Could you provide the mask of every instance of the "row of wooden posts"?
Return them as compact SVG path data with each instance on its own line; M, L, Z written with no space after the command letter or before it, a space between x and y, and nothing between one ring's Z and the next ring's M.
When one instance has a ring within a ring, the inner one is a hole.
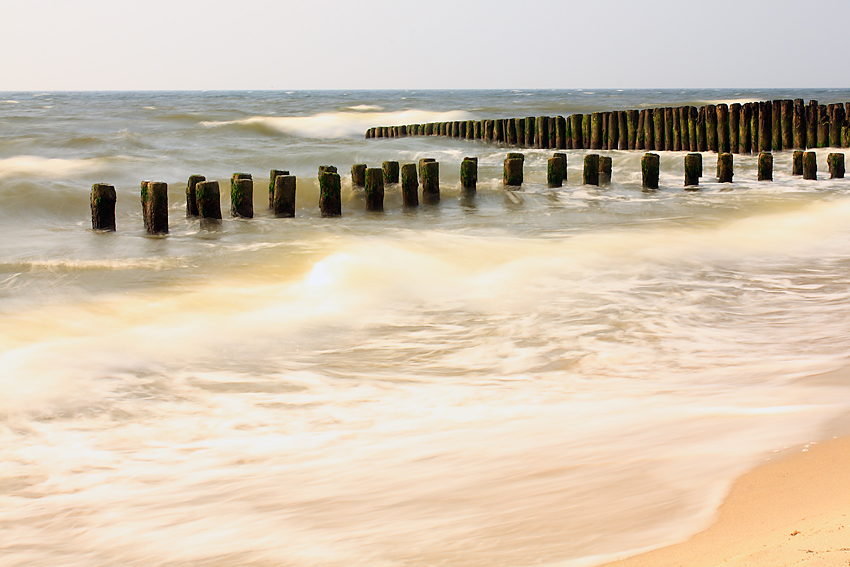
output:
M568 117L550 116L443 122L369 128L365 135L366 139L414 136L445 136L529 148L713 152L722 153L754 153L796 149L835 147L850 147L850 102L822 105L813 99L806 105L803 99L741 103L675 107L575 114Z
M418 207L420 179L423 199L426 204L438 204L440 200L439 164L434 158L422 158L418 164L409 163L401 165L396 161L385 161L381 168L368 168L366 164L356 164L351 167L352 186L363 189L367 211L383 211L385 184L400 184L404 207ZM222 220L219 181L208 181L202 175L192 175L186 184L186 212L188 217L199 217L203 225L216 224ZM142 181L140 195L145 229L150 234L168 234L168 209L167 184L163 182ZM296 178L284 170L272 169L269 174L269 206L276 217L295 217ZM117 197L114 186L100 183L92 185L91 196L92 228L96 230L116 231L115 208ZM320 189L319 206L322 217L341 216L341 178L335 166L319 166L318 176ZM231 177L231 216L235 218L254 218L253 194L254 186L251 174L235 172ZM583 183L587 185L601 185L611 181L613 162L612 157L589 154L584 156ZM524 181L524 153L508 153L503 165L503 182L506 187L521 187ZM550 187L561 187L567 179L567 153L556 152L547 162L547 182ZM642 185L645 190L657 190L659 182L660 156L655 153L646 153L642 159ZM815 152L794 151L792 174L817 180L817 162ZM467 197L475 193L478 179L478 158L466 156L460 166L461 187ZM697 187L703 172L702 153L688 153L684 163L686 188ZM733 160L731 152L718 155L717 176L720 182L732 182ZM760 181L773 179L773 154L763 151L758 158L758 177ZM832 178L844 178L844 153L831 153L828 157L829 170Z

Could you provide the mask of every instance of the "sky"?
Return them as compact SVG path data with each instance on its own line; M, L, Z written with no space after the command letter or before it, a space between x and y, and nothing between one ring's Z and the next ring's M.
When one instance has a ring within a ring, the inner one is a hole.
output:
M847 66L850 48L843 29L850 13L849 0L678 0L524 0L520 1L488 0L304 0L219 0L0 0L0 91L82 90L437 89L511 88L850 88Z

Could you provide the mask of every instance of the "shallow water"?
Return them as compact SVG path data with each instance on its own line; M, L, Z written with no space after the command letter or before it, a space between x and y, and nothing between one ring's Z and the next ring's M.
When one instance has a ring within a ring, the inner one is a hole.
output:
M700 192L683 192L683 152L661 153L661 191L640 191L640 152L597 152L614 157L613 183L599 188L580 185L583 151L569 151L568 184L557 191L544 186L547 150L526 150L525 188L508 194L500 184L505 148L439 138L363 140L365 128L381 124L545 114L738 100L802 97L826 103L850 100L849 91L583 91L163 93L0 93L0 117L0 565L334 566L594 564L612 556L682 538L706 525L734 477L779 450L837 433L835 422L850 407L850 384L812 377L845 366L850 346L850 201L847 180L806 181L790 176L790 151L775 155L775 182L755 182L756 156L735 156L735 184L713 181L714 154L707 154ZM397 187L388 188L385 214L370 213L346 176L351 164L423 158L441 161L441 205L405 211ZM235 170L254 173L256 219L225 219L219 231L205 231L185 215L184 184L191 173L225 182ZM170 235L144 236L137 193L142 178L169 182ZM297 218L276 220L265 210L268 170L288 169L298 176ZM90 231L89 188L95 182L113 183L118 191L117 234ZM316 168L336 164L343 175L343 217L319 218ZM459 163L466 155L479 156L479 188L473 202L459 198ZM822 171L829 150L817 150Z

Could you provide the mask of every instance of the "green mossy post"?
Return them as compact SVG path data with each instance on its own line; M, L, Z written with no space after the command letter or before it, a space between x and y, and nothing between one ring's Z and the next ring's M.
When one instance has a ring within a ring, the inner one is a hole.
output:
M326 165L319 165L317 177L320 180L323 173L327 172L334 173L338 173L338 169L334 166Z
M803 178L809 180L817 180L817 157L815 152L808 151L803 153Z
M582 120L582 137L584 144L584 149L590 149L591 145L591 114L584 114Z
M783 148L782 121L782 100L775 100L771 102L771 122L772 144L772 149L775 151L781 151Z
M409 163L401 166L401 179L403 203L404 207L415 207L419 205L418 186L419 184L416 164Z
M602 124L601 149L609 150L608 133L610 114L609 112L602 112Z
M484 121L484 140L488 142L494 142L494 127L495 129L494 121L489 119Z
M516 146L518 142L516 128L514 119L510 118L505 120L506 132L506 141L508 145Z
M845 175L845 157L844 153L830 153L828 156L828 166L831 179L843 179Z
M732 183L733 177L733 155L730 153L720 153L718 156L718 181L721 183Z
M90 199L92 218L92 229L102 231L116 231L115 208L117 196L114 186L107 184L96 183L92 185Z
M355 164L351 166L351 173L352 183L353 187L361 188L365 187L365 179L367 167L367 164Z
M475 193L477 188L478 168L478 163L477 158L465 158L461 163L460 170L461 188L466 193Z
M428 136L432 136L434 134L433 129L433 123L425 123L424 135Z
M769 101L759 102L759 142L758 151L771 151L773 147L772 124L772 103Z
M684 163L684 183L685 187L695 187L699 186L699 175L701 167L701 154L697 153L690 153L685 156Z
M665 142L664 147L666 151L674 151L674 129L675 123L673 115L673 107L664 107L665 131Z
M842 148L850 148L850 124L846 124L841 130L842 134Z
M818 110L819 106L817 100L810 100L806 110L807 132L807 143L806 148L816 148L818 139L818 127L819 117Z
M795 99L793 107L793 118L794 142L793 147L798 150L802 150L806 149L807 139L807 121L806 110L803 99Z
M733 103L729 108L729 127L730 149L731 153L740 153L740 127L741 103Z
M555 149L566 149L568 140L567 133L567 126L565 118L562 116L557 116L554 118L555 126Z
M537 132L536 139L536 147L544 149L549 148L550 135L549 134L549 117L546 116L536 117Z
M758 159L758 181L773 181L773 154L768 152L760 152Z
M792 175L803 175L803 150L794 150L792 157Z
M583 178L583 185L590 185L599 186L599 166L600 162L598 154L589 154L584 157Z
M729 109L727 104L721 103L716 106L717 116L718 151L724 153L730 153L731 149L730 123L729 120Z
M696 156L698 156L697 161L698 166L698 170L697 175L701 178L703 175L703 155L700 153L695 153Z
M402 125L398 126L398 136L401 137L407 137L408 135L408 130L406 125Z
M468 122L467 120L466 133L466 138L471 140L475 138L475 122L471 120L469 120Z
M683 106L678 108L678 110L680 129L680 137L681 151L690 151L690 144L688 124L688 106Z
M324 171L319 179L320 190L319 195L319 204L322 217L337 217L341 216L341 181L338 173L330 171Z
M163 182L142 181L141 186L141 202L143 214L144 224L147 233L153 235L169 233L168 224L168 207L167 184Z
M583 136L582 137L583 127L582 123L583 115L581 114L574 114L570 116L571 126L572 149L583 149L584 145Z
M202 227L220 224L222 217L220 202L220 189L218 181L204 181L198 183L195 188L199 214Z
M525 118L514 118L513 120L516 133L517 143L518 146L526 146Z
M548 120L549 144L549 148L557 149L557 134L556 130L557 126L557 122L555 117L549 117Z
M274 199L275 181L276 177L280 175L289 175L289 171L273 169L270 170L269 183L269 209L274 209L274 205L273 203Z
M524 156L521 154L509 153L504 161L503 170L503 182L505 186L519 187L524 183L523 174Z
M399 177L400 169L399 162L395 161L384 161L382 164L383 180L385 184L397 184L399 181Z
M654 150L656 146L655 130L654 121L655 118L653 109L647 109L644 124L645 129L644 144L645 149Z
M750 129L751 141L751 153L758 153L760 146L759 134L760 116L760 102L753 102L751 109L751 125Z
M367 211L378 212L383 212L385 171L381 168L368 168L366 174L366 185L364 191Z
M435 205L440 202L439 169L439 163L435 161L425 162L422 166L422 176L421 176L423 200L426 204Z
M641 162L642 180L642 186L644 191L651 190L658 190L659 184L660 156L655 153L646 153L642 158Z
M273 198L273 210L276 218L291 218L295 217L296 181L296 177L288 174L282 174L275 178Z
M494 121L494 142L499 143L505 143L506 139L505 138L504 119L498 119Z
M680 108L672 108L673 118L673 151L682 151L682 136L681 115Z
M234 173L231 178L231 216L235 218L253 218L254 214L253 205L253 181L250 174L240 173Z
M846 118L843 104L836 104L833 110L830 114L830 146L838 148L842 147L842 139L841 130L845 123Z
M824 107L822 104L819 108L820 113L818 125L818 148L824 148L829 147L830 142L829 138L830 134L830 122L825 105Z
M794 102L791 100L781 100L781 120L782 144L784 149L789 149L794 147L793 132L794 134Z
M697 108L693 106L688 106L688 121L689 143L689 148L691 152L695 152L699 151L699 144L698 140L699 138L698 119L699 113Z
M697 121L698 149L699 152L703 152L708 151L707 131L706 124L706 107L699 107Z
M424 164L426 163L433 162L437 161L433 158L421 158L418 163L418 168L419 178L422 179L424 175Z
M657 151L664 151L666 147L665 137L666 133L666 121L664 108L657 108L653 110L653 116L652 116L654 128L654 149Z
M620 142L620 112L616 111L612 111L609 117L608 126L608 150L617 150Z
M525 118L525 131L526 135L525 146L529 148L535 147L536 137L536 120L534 116L530 116Z
M618 150L628 150L629 146L628 111L618 111Z
M482 122L477 120L474 124L473 131L473 135L474 139L478 140L482 139Z
M599 183L602 185L606 185L610 184L612 177L612 158L608 156L600 156L599 161Z
M752 105L748 103L743 105L742 104L739 122L739 153L747 153L747 154L751 152L751 136L750 129L752 117L751 118Z
M646 109L644 109L638 112L638 117L636 133L636 149L642 150L645 149L646 141L646 117L648 113Z
M572 125L571 121L568 116L565 120L565 125L566 147L563 149L573 149L572 142L573 144Z
M603 116L601 112L595 112L591 114L590 143L590 148L595 150L602 149Z
M549 188L559 188L563 186L563 179L561 169L561 160L557 157L550 157L547 162L547 183Z
M631 150L637 149L638 139L638 126L640 113L636 110L630 110L626 112L627 122L628 144L628 149Z
M197 184L198 183L207 179L201 175L191 175L188 180L186 190L186 217L194 217L198 216L198 209L195 189Z
M449 136L455 138L459 137L459 121L454 121L449 123L448 130Z
M708 148L711 151L718 152L719 148L717 132L717 109L716 105L706 105L706 132Z

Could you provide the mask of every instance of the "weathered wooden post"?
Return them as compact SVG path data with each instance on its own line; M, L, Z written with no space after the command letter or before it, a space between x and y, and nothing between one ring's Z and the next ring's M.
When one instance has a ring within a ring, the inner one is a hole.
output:
M296 179L296 177L288 174L277 175L274 182L273 203L273 209L275 217L280 218L291 218L295 217Z
M761 120L760 119L760 107L761 103L753 101L751 109L751 125L750 129L751 141L751 153L755 154L760 151L760 144L759 133Z
M773 157L772 153L766 152L760 152L758 159L758 181L773 181Z
M656 149L656 130L654 122L655 122L655 111L652 109L647 109L644 125L645 129L644 147L647 149L652 150Z
M654 149L657 151L664 151L666 146L665 138L666 130L666 125L664 108L657 108L653 110L654 138Z
M549 132L549 117L546 116L536 117L537 132L536 147L544 149L549 148L550 135Z
M804 152L803 157L803 177L807 180L817 180L817 158L815 152Z
M423 163L422 168L422 176L423 200L426 204L433 205L438 204L440 200L439 173L439 163L435 161L431 161Z
M695 152L699 151L699 144L698 140L699 136L698 124L698 118L699 114L697 108L693 106L687 106L688 120L689 146L690 152Z
M231 216L235 218L253 218L254 214L253 209L253 182L251 174L243 173L234 173L231 178Z
M798 150L802 150L806 149L807 128L806 113L803 99L795 99L793 107L793 135L794 139L793 147Z
M222 217L220 202L220 189L218 181L202 181L197 184L195 188L201 227L220 224Z
M818 148L825 148L830 146L830 122L826 106L822 105L819 108L818 140Z
M612 111L609 116L608 137L608 150L617 150L619 146L620 136L620 132L619 128L620 122L620 111Z
M494 142L499 143L505 143L504 120L500 119L494 120Z
M772 122L772 103L769 101L759 102L759 151L772 151L773 147Z
M186 212L186 217L193 217L198 216L198 208L196 196L196 184L207 179L201 175L191 175L188 180L186 190L186 201L187 205Z
M418 188L419 183L416 164L409 163L401 166L401 179L403 203L404 207L415 207L419 205Z
M582 133L583 130L582 123L583 114L574 114L570 116L571 128L572 149L584 149L584 144Z
M681 115L680 108L672 108L671 111L673 115L673 151L682 151L682 138Z
M706 124L706 106L701 106L698 111L697 122L698 146L698 151L703 152L708 151L707 129Z
M741 109L739 121L739 153L751 153L751 135L750 131L751 123L751 117L752 105L748 103L741 106Z
M729 118L729 112L728 105L724 103L716 105L717 115L717 125L718 151L722 153L730 153L731 147L730 125Z
M461 163L460 170L461 187L464 192L469 193L475 193L477 188L478 164L478 158L465 157Z
M662 110L664 111L665 129L665 142L664 149L667 151L674 151L674 128L673 107L666 107Z
M680 130L680 142L682 151L690 151L690 145L688 125L688 116L689 112L687 106L678 107L678 111Z
M355 164L351 166L351 173L352 183L353 187L361 188L365 187L366 177L367 164Z
M567 157L565 153L555 153L553 157L549 158L547 165L547 181L550 188L562 187L567 175Z
M493 142L494 138L494 121L489 119L484 121L484 140L488 142Z
M803 175L803 150L794 150L792 158L792 175Z
M828 166L831 179L843 179L845 175L845 157L844 153L830 153L828 156Z
M701 154L697 153L690 153L685 156L684 165L684 170L685 178L684 183L685 187L694 187L699 185L699 176L701 165Z
M602 122L603 118L601 112L595 112L591 114L590 149L602 149L602 134L603 128Z
M273 169L270 170L269 183L269 209L274 209L273 200L274 202L274 194L275 180L277 176L282 175L289 175L289 171Z
M503 170L503 182L505 186L521 186L523 182L523 175L524 155L516 153L509 153L504 161ZM538 120L538 125L540 121Z
M612 176L612 158L607 156L600 156L599 161L599 181L601 185L605 185L610 184Z
M421 158L418 163L418 169L419 177L420 181L423 178L424 174L424 164L426 163L433 162L437 161L433 158Z
M475 121L469 120L466 127L466 138L472 140L470 139L475 139L476 125Z
M836 104L833 110L830 114L830 146L838 148L842 147L841 130L845 123L846 117L845 118L844 106L841 104Z
M525 135L526 133L525 146L531 148L535 147L536 129L536 119L532 116L528 116L525 120Z
M556 138L557 134L556 129L557 125L555 117L548 117L549 146L549 148L557 148L557 140Z
M433 123L427 123L423 126L425 126L423 135L429 136L433 136L434 135L433 128ZM364 185L365 183L365 178L364 180Z
M506 140L509 145L515 146L518 144L516 127L514 119L510 118L505 121L506 129Z
M716 105L706 105L706 129L708 149L714 152L718 152L719 149L717 133L717 109Z
M771 101L772 117L771 121L772 143L772 147L774 151L781 151L783 147L782 118L782 100Z
M385 170L384 172L383 168L368 168L366 174L366 183L364 192L366 204L366 210L374 212L383 212Z
M591 133L592 129L591 118L591 114L584 114L582 122L582 130L583 128L582 137L584 142L584 146L587 150L591 148Z
M168 233L168 209L167 184L163 182L142 181L141 186L141 203L143 214L144 225L147 232L152 235Z
M643 190L657 190L659 185L660 156L655 153L646 153L641 160L642 180L642 184Z
M92 229L103 231L116 231L115 208L117 196L114 186L106 184L97 183L92 185L90 199L92 218Z
M794 125L794 121L793 117L794 113L794 104L792 100L781 100L781 117L782 139L782 144L784 149L789 149L794 147L793 139Z
M819 106L817 100L810 100L806 110L807 132L807 148L814 148L818 147L818 140Z
M399 181L399 162L395 161L383 161L382 168L383 182L386 184L397 184ZM368 183L368 177L367 179L367 185Z
M740 143L739 139L740 131L740 121L741 103L734 103L729 106L729 148L732 153L740 153Z
M640 113L636 110L630 110L626 112L627 121L628 143L628 149L633 150L637 148L637 136L639 117Z
M554 118L555 122L555 148L560 149L566 149L567 145L567 126L565 118L559 115Z
M730 153L720 153L718 156L718 181L721 183L732 183L733 173L733 155Z
M628 128L628 111L618 111L618 149L623 150L628 150L629 141Z
M608 134L610 112L602 112L602 126L601 145L601 149L607 150L609 149Z
M646 148L646 124L648 111L647 109L643 109L638 112L638 117L636 133L636 149L642 150Z
M583 183L586 185L592 185L599 186L599 154L589 154L584 157L583 178Z
M321 217L336 217L341 216L341 182L339 174L334 171L326 170L321 173L319 180L320 189L319 202Z
M473 128L473 138L477 140L482 139L483 135L483 128L482 121L475 121Z
M850 148L850 123L844 125L841 130L842 142L842 148Z

